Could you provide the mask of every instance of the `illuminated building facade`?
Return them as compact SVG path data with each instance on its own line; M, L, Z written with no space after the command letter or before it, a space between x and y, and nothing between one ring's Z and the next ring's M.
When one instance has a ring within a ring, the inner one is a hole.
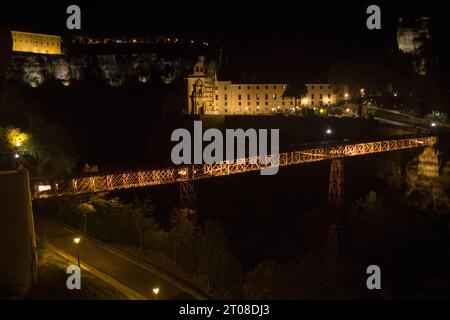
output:
M61 43L61 37L59 36L16 31L11 31L12 39L12 52L21 52L43 54L53 54L58 55L62 54Z
M327 83L316 83L306 84L308 91L307 95L300 100L282 96L288 84L282 83L233 83L230 81L217 81L214 76L208 76L205 71L204 64L204 60L202 56L194 67L194 71L191 75L187 77L188 93L188 114L195 114L238 115L253 115L272 114L280 112L294 112L302 107L307 107L311 108L327 106L336 104L337 100L337 96L333 91L331 85Z

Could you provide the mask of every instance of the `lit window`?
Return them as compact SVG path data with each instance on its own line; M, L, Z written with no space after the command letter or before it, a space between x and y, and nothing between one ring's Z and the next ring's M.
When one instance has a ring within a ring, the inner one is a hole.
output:
M272 96L275 101L276 99L276 94L273 94Z

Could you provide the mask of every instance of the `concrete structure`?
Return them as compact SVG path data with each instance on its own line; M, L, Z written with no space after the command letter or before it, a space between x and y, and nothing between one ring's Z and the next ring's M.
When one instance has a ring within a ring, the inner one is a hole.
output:
M230 81L218 81L214 75L208 75L205 70L204 62L204 58L200 57L191 75L187 77L188 96L187 113L192 114L239 115L250 115L273 114L281 111L286 112L294 112L302 107L315 108L335 104L338 99L337 95L333 92L331 85L327 83L312 83L306 84L308 91L307 95L299 101L293 98L283 98L283 94L287 86L287 83L233 83Z
M44 54L62 54L61 45L61 36L32 33L27 32L11 31L12 39L12 52L22 52Z
M31 201L29 176L27 170L19 171L4 171L0 172L0 225L2 229L0 233L0 283L1 295L7 298L22 297L28 293L36 279L36 248L33 217Z

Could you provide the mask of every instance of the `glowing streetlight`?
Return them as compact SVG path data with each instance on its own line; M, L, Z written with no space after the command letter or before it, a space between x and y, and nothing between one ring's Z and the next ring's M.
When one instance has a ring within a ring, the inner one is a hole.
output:
M79 247L79 243L81 239L79 237L75 237L73 240L77 248L77 253L78 267L80 267L80 262Z
M344 96L345 99L348 99L349 98L349 94L347 93L345 93Z
M324 133L324 141L328 140L327 139L327 135L331 135L332 134L332 130L329 128L328 127Z
M152 288L154 289L152 290L154 295L155 295L155 300L158 300L157 296L158 298L159 289L157 286L156 288Z
M15 159L17 159L21 156L17 153L15 153L14 156Z
M436 127L436 123L434 122L432 122L431 125L431 127Z

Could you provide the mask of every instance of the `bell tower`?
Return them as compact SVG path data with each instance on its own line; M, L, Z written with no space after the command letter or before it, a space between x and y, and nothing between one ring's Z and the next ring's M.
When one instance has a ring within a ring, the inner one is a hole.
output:
M208 76L205 67L205 60L204 56L199 56L197 62L194 66L192 73L187 77L187 114L210 114L214 112L214 78Z

